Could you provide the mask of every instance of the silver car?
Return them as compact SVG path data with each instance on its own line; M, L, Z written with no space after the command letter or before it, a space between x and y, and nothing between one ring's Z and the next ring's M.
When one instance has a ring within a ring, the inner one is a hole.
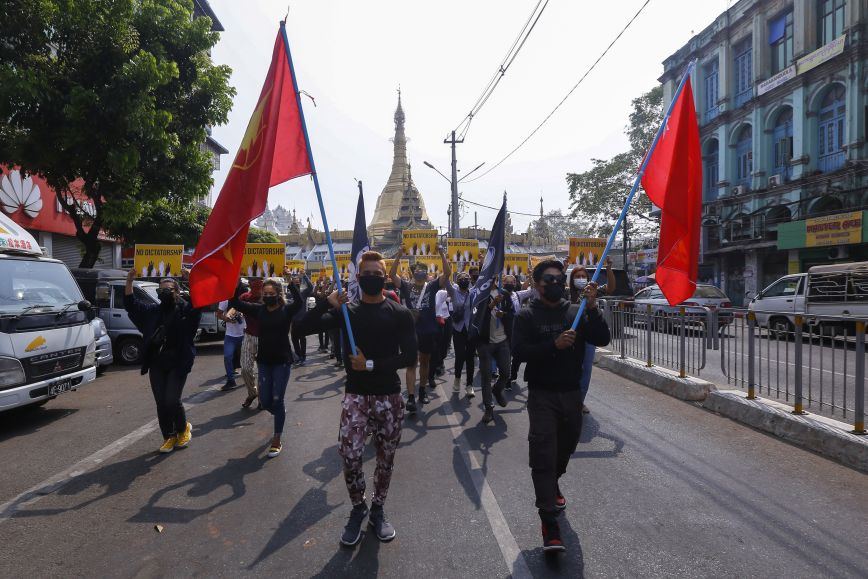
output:
M731 309L731 301L721 289L709 284L697 284L696 289L692 297L675 306L671 306L657 285L646 288L636 293L634 300L635 310L639 316L639 321L650 304L656 330L666 331L672 329L675 323L675 319L681 307L685 307L688 314L694 314L698 322L699 318L696 314L704 313L704 308L719 311L719 325L722 327L732 322L733 316Z
M96 345L96 358L97 372L100 373L104 370L106 366L110 365L114 362L112 343L104 321L97 316L91 323L94 333Z

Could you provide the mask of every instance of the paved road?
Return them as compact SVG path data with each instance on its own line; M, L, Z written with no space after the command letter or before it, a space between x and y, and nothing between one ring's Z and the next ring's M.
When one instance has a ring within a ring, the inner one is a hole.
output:
M490 426L480 426L481 407L440 393L421 415L407 421L387 510L399 533L396 541L384 545L367 535L355 550L340 547L337 541L349 509L335 445L343 374L312 353L312 364L294 373L288 394L287 444L281 457L270 461L263 456L272 425L268 414L241 411L242 392L219 392L221 362L218 348L204 348L185 392L195 435L190 448L162 457L153 452L159 444L147 382L134 370L113 370L80 392L64 395L43 408L0 416L0 577L191 577L279 576L284 577L558 577L667 576L858 577L868 569L868 477L698 408L597 370L589 399L591 411L581 443L562 485L570 502L563 524L569 551L555 560L543 557L527 463L527 423L523 388Z

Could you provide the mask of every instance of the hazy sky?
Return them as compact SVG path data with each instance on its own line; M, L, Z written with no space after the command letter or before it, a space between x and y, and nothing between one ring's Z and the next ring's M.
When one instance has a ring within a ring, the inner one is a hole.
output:
M291 4L287 28L299 86L316 98L316 107L305 97L303 103L330 228L351 229L357 193L354 177L364 182L368 223L390 172L397 87L401 85L413 178L425 200L428 215L435 225L446 226L450 184L422 163L428 161L449 175L451 150L442 140L465 116L525 22L537 0L295 0ZM465 198L495 207L507 190L509 210L537 213L542 194L546 210L569 207L565 173L588 169L591 158L608 158L628 146L623 132L632 99L653 87L662 73L662 62L725 9L727 0L653 0L600 64L540 132L504 164L481 180L459 185ZM552 110L645 0L584 1L551 0L531 36L495 92L474 121L464 144L458 146L459 170L469 171L483 161L490 167L520 142ZM213 136L230 151L215 178L215 200L259 96L280 21L287 12L287 0L209 0L225 30L212 58L233 68L232 83L238 93L227 125L215 128ZM268 206L296 207L299 217L313 216L314 227L322 227L312 181L305 176L271 189ZM490 228L495 212L469 205L461 226L472 225L476 209L480 226ZM532 217L512 215L516 230L524 231Z

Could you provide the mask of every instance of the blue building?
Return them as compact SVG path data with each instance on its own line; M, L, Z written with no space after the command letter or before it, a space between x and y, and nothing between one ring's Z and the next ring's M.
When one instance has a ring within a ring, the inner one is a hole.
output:
M825 262L868 260L868 236L863 232L868 201L866 149L866 108L868 104L865 29L868 4L865 0L740 0L664 62L664 101L668 104L689 61L698 60L692 79L700 128L703 163L703 227L700 278L722 287L737 306L744 303L776 278Z

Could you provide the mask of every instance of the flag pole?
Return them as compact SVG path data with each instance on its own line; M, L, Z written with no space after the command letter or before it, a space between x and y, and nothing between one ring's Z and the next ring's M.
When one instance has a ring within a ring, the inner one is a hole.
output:
M294 69L284 20L280 24L281 35L283 39L289 67L296 95L296 99L309 162L324 229L337 290L340 296L342 288L331 237L313 156L298 86ZM341 308L353 356L358 354L346 304L342 304Z
M602 270L602 265L605 261L614 242L619 229L626 218L629 207L635 194L639 187L647 165L664 131L676 103L696 63L695 59L690 62L670 103L658 130L641 164L632 187L614 227L609 237L603 253L599 258L591 282L596 283ZM576 316L570 329L575 331L586 307L586 298L583 297ZM626 262L624 266L626 271Z

